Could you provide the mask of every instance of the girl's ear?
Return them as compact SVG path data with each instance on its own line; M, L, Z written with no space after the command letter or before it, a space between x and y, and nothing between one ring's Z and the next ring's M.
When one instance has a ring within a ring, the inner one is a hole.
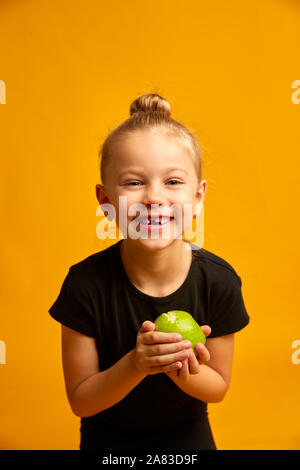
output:
M103 185L99 184L97 184L95 188L96 190L96 196L100 206L103 212L108 212L106 216L106 218L111 222L114 218L115 211L113 206L109 203L109 199L106 195L105 190Z
M201 211L204 201L206 190L206 184L207 184L206 180L202 180L201 183L198 188L196 195L196 212L193 217L197 217Z
M95 188L96 190L96 197L100 205L104 203L107 203L109 200L105 193L104 186L100 184L97 184Z

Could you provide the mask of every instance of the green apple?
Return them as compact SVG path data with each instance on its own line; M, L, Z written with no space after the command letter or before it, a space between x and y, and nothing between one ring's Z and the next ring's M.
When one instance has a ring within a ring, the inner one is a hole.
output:
M191 340L193 350L196 356L198 355L195 345L200 342L205 344L206 338L204 333L200 326L195 320L192 315L185 311L175 310L163 313L156 318L155 322L155 330L162 332L178 333L182 335L182 340Z

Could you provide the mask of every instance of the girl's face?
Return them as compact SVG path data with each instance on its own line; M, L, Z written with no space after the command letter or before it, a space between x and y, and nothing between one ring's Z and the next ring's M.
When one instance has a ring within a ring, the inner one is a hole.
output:
M97 185L96 190L99 203L109 203L115 207L116 221L125 238L131 238L130 225L139 234L139 238L133 237L136 242L150 249L161 248L170 244L176 238L182 238L181 236L190 226L196 211L196 203L202 203L205 197L206 181L202 180L199 185L192 159L187 149L175 138L166 137L161 133L153 131L140 131L116 144L113 155L107 165L106 170L106 186ZM174 216L167 225L149 225L133 221L138 217L152 214ZM140 212L137 205L144 205L143 212ZM124 220L127 228L126 237L123 228ZM124 218L120 228L120 217ZM125 196L121 202L120 196Z

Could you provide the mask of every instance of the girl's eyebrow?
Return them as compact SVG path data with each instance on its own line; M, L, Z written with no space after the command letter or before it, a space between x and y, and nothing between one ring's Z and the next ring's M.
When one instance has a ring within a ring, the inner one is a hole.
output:
M168 173L172 171L181 171L188 175L188 171L184 168L180 167L167 167L169 168L165 168L165 173ZM126 174L140 174L140 172L136 170L126 170L120 174L120 177L124 176Z
M177 171L181 171L187 174L188 174L188 172L185 168L181 167L168 167L167 169L166 167L166 172Z

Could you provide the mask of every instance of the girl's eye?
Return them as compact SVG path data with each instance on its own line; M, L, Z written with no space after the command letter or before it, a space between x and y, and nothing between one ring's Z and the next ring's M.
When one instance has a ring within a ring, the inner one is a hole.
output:
M134 183L140 184L138 183L140 182L135 181L133 182L125 183L125 187L127 185L136 185Z
M133 186L139 185L139 182L137 181L132 181L134 182L125 183L125 185L135 185ZM182 184L183 183L177 180L171 180L167 183L172 183L172 182L176 184L174 185L178 184Z
M173 182L178 184L182 184L183 183L177 180L170 180L169 183Z

